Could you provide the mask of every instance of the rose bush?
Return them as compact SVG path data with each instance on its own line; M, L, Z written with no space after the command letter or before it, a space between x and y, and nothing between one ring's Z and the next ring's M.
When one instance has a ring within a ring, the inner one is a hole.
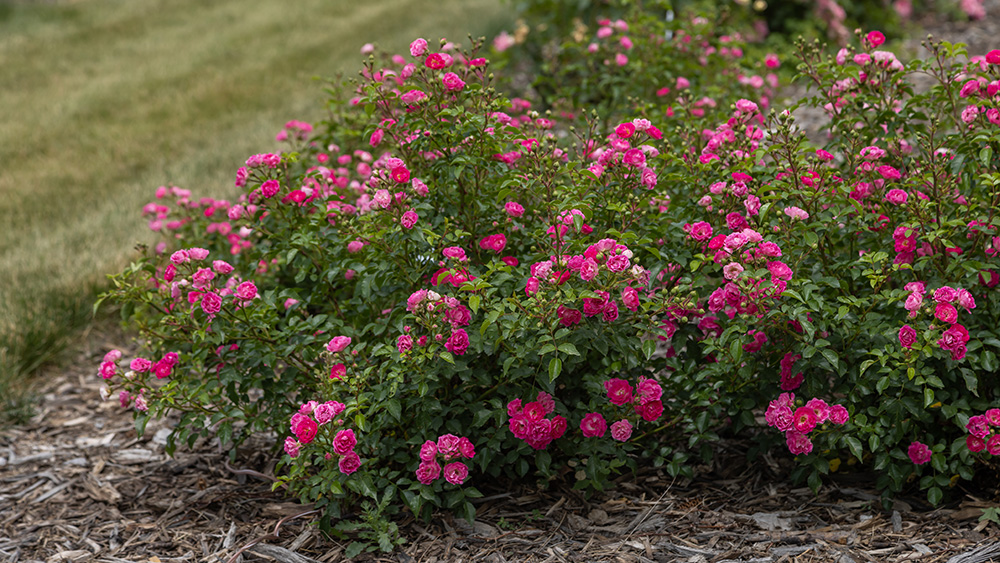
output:
M1000 450L997 428L997 247L1000 243L997 94L1000 51L965 62L958 47L934 44L934 58L905 66L867 37L835 55L802 46L800 71L817 93L805 102L828 110L830 138L821 149L809 145L788 112L770 112L770 63L743 59L737 38L701 17L668 22L637 10L628 21L603 21L552 57L580 57L553 83L552 110L539 114L526 99L501 95L478 48L415 40L407 55L368 59L360 82L345 92L333 87L328 120L314 126L293 120L279 136L288 151L253 155L237 172L233 200L198 199L184 189L162 187L144 211L163 240L113 281L123 315L144 337L148 353L129 362L113 351L98 370L124 406L134 407L140 432L148 418L176 410L182 415L168 446L215 434L231 451L254 432L278 431L284 448L281 485L326 511L327 523L369 498L377 519L404 506L422 518L443 507L472 519L477 482L504 477L573 480L578 488L603 488L611 475L642 463L689 475L691 454L709 460L721 433L758 437L762 448L780 443L801 461L795 475L815 488L842 457L875 468L888 499L916 476L932 503ZM927 93L915 94L905 77L912 72L930 73L939 83Z

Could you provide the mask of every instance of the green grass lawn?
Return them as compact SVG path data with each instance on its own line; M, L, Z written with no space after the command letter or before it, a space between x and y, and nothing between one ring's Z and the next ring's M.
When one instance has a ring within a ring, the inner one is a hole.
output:
M87 322L93 297L106 275L126 265L136 243L152 241L139 212L159 185L179 185L201 195L231 194L235 171L249 154L279 149L273 138L288 119L314 120L322 117L322 84L312 79L359 71L362 59L359 49L367 41L401 54L412 39L422 35L433 45L441 36L468 43L467 35L489 35L510 24L510 9L498 0L379 0L364 2L337 0L115 0L0 1L0 396L11 408L25 375L72 343L76 328Z

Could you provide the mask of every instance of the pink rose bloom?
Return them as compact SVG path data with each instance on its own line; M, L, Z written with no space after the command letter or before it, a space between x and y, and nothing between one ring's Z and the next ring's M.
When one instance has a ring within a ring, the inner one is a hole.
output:
M427 95L421 90L416 89L405 92L400 97L400 101L406 104L414 104L426 99Z
M606 322L612 322L618 319L619 315L619 311L617 303L613 300L610 300L604 307L602 311L602 319Z
M264 198L270 198L277 194L280 190L280 186L278 181L272 179L264 182L261 186L261 192Z
M104 361L100 366L99 373L103 379L110 379L116 375L116 364L112 361Z
M788 216L793 219L800 220L805 220L809 218L809 214L804 210L795 206L791 206L784 209L784 213Z
M981 415L971 416L966 426L967 431L972 435L982 439L985 439L990 432L989 424L986 417Z
M867 45L871 48L876 48L881 45L885 42L885 37L883 33L879 31L872 31L867 34L866 40Z
M640 377L636 389L636 393L641 403L645 403L651 401L659 401L662 395L662 388L656 380L644 377Z
M632 312L636 312L640 304L639 299L638 292L635 288L629 287L625 287L622 291L621 295L623 304Z
M115 362L119 361L122 357L122 351L115 349L108 351L103 358L103 362Z
M580 267L580 276L583 281L592 281L597 275L599 270L599 266L596 261L591 258L587 258Z
M905 204L908 198L908 194L904 190L898 189L892 189L887 192L885 196L886 200L895 205L900 205Z
M505 204L505 209L506 213L512 217L516 218L522 216L524 212L523 206L518 203L513 201L510 201Z
M611 435L614 440L622 442L629 440L633 429L631 424L627 419L623 419L616 422L611 425Z
M291 430L296 436L299 442L304 445L310 443L315 437L318 430L318 423L310 417L296 414L292 416Z
M447 460L457 458L460 456L460 450L459 448L460 438L451 434L447 434L439 437L437 444L438 452Z
M432 462L435 460L437 453L437 445L435 441L427 440L421 447L419 456L422 461L427 462Z
M731 281L737 279L744 270L743 266L736 262L731 262L723 268L724 278Z
M935 290L933 296L934 301L938 303L951 303L956 301L958 297L958 292L954 289L948 286L944 286Z
M635 410L644 421L652 422L658 419L663 413L663 403L659 400L650 400L635 407Z
M830 407L826 402L818 398L813 398L806 403L804 407L812 409L816 416L817 424L821 424L828 420L830 412Z
M602 437L605 433L607 429L607 425L602 415L598 413L588 413L583 419L580 424L581 431L585 437Z
M796 409L793 415L793 426L795 430L803 434L806 434L815 428L818 422L814 409L803 406Z
M528 436L530 421L522 415L517 415L510 418L508 422L508 427L511 433L518 439L524 439Z
M425 485L433 483L441 474L441 466L432 460L428 461L424 461L421 463L416 471L416 475L419 482Z
M639 148L634 148L626 151L622 157L622 161L626 166L635 167L644 167L646 160L645 154Z
M568 424L565 418L561 415L557 415L551 419L550 434L551 439L554 440L562 437L567 430Z
M915 329L908 325L905 325L900 328L898 335L899 341L902 347L910 349L915 342L917 335Z
M329 378L332 379L339 380L346 376L346 368L345 364L341 363L337 363L332 366L330 372Z
M793 430L786 431L786 444L790 452L795 455L811 453L813 445L810 439L803 433Z
M254 299L257 295L257 289L254 283L249 281L244 281L237 287L236 296L243 301L249 301Z
M350 345L353 340L349 337L340 335L335 337L328 342L326 346L326 350L331 353L336 353L342 351Z
M447 91L459 91L463 89L466 84L458 75L452 72L444 73L442 80Z
M461 437L458 446L459 452L463 458L470 459L474 458L475 454L475 448L471 441L466 437Z
M633 398L633 391L631 386L625 379L615 378L604 381L604 386L608 398L611 403L620 406L632 402Z
M313 411L313 414L320 426L329 422L338 414L343 411L343 404L337 403L331 401L317 405ZM340 405L340 410L337 409L337 405Z
M631 122L624 122L615 127L615 133L618 137L622 139L626 139L630 137L635 133L636 129L635 124Z
M149 372L152 367L152 362L146 359L139 357L137 357L130 362L130 369L138 373L142 373Z
M955 323L957 320L957 309L949 303L937 303L935 310L935 317L946 323Z
M713 229L710 223L702 221L691 225L689 236L695 240L700 241L704 241L708 240L712 237Z
M291 458L295 458L299 456L300 444L296 440L289 436L285 438L284 445L284 450Z
M407 229L411 229L415 225L419 218L418 214L411 210L407 210L402 216L401 219L401 223L403 227Z
M349 253L354 253L358 252L363 249L364 245L362 241L357 240L353 240L348 243L346 248Z
M169 363L163 360L159 361L161 362L156 362L153 366L152 370L155 376L159 379L163 379L168 377L172 374L172 370L173 366Z
M543 419L549 412L546 407L546 405L538 401L531 401L524 406L520 414L526 419L533 422Z
M983 416L987 421L990 426L995 427L1000 427L1000 409L994 408L986 411Z
M425 60L425 67L435 70L439 70L451 66L453 63L453 58L449 55L445 53L431 53Z
M562 326L567 327L573 326L580 323L582 320L582 313L578 310L574 309L570 309L560 305L557 309L557 315Z
M957 300L960 306L964 307L967 310L971 310L976 308L976 305L974 297L967 290L963 289L957 289Z
M842 405L831 405L829 413L829 420L835 424L842 425L846 423L849 419L849 414L846 408Z
M985 441L981 438L974 435L968 435L966 438L966 444L968 449L973 453L978 453L984 450L986 447Z
M911 443L908 449L908 455L912 462L917 465L921 465L930 462L932 455L931 449L926 445L917 441Z
M412 350L413 346L413 338L409 335L400 335L397 339L397 350L401 353Z
M234 268L228 262L221 260L215 260L213 263L213 268L215 272L221 275L225 275L231 273Z
M454 355L464 355L469 345L469 340L468 335L464 329L455 329L445 343L445 348Z
M767 267L773 277L784 281L790 280L793 274L792 270L787 265L780 261L771 261L773 262L768 262Z
M519 415L522 410L522 399L514 399L508 403L507 408L507 412L509 417L513 417Z
M171 255L170 260L175 264L179 265L190 261L190 257L187 250L182 249L175 252Z
M411 43L409 48L411 56L418 58L422 56L426 53L428 45L427 41L422 38L418 38Z
M461 247L455 246L447 247L442 250L443 255L448 258L458 259L460 262L464 262L468 260L464 251Z
M443 470L444 476L446 481L454 485L462 485L468 476L468 468L464 463L455 461L446 465Z
M361 465L361 460L358 454L355 451L351 451L339 459L338 466L340 471L346 475L350 475L359 469Z
M353 429L344 429L337 432L334 438L333 443L334 451L340 455L345 455L352 451L356 445L357 441Z
M629 258L624 254L617 254L608 258L607 263L608 269L613 272L621 272L629 268L631 264Z

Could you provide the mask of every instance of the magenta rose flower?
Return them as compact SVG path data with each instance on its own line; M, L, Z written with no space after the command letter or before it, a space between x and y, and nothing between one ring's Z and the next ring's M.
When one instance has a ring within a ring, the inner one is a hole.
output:
M446 459L453 459L460 456L460 451L459 446L460 438L451 434L446 434L439 437L437 444L438 453L440 453Z
M930 462L932 455L931 449L926 445L917 441L911 443L908 449L908 455L912 462L917 465L921 465Z
M795 455L811 453L813 445L810 439L803 433L793 430L786 431L786 444L790 452Z
M849 419L849 414L846 408L842 405L837 404L830 407L829 420L835 424L841 425L845 424Z
M636 410L643 419L648 422L652 422L658 419L663 414L663 406L661 400L655 400L646 402L638 406Z
M236 291L236 296L243 301L249 301L254 299L257 295L257 289L254 283L250 281L245 281L240 283Z
M553 440L560 438L565 434L568 426L567 420L562 415L558 415L552 418L550 430L550 435Z
M318 430L318 426L317 422L307 416L297 414L292 416L291 430L296 436L299 442L304 445L310 443L315 437Z
M468 468L463 462L453 462L446 465L443 470L445 480L449 483L456 485L462 485L468 476Z
M421 447L419 456L422 461L427 462L432 462L435 460L437 453L437 443L432 440L427 440Z
M423 461L418 467L416 471L416 476L419 482L425 485L433 483L441 474L441 466L433 461Z
M464 329L455 329L445 343L445 348L454 355L464 355L469 345L469 340L468 335Z
M898 335L899 341L902 347L909 349L912 347L916 340L916 331L910 325L905 325L900 328Z
M289 436L285 438L284 445L284 451L292 458L296 458L299 454L300 444L296 440Z
M350 337L344 336L336 336L327 343L326 347L327 351L331 353L335 353L339 352L343 350L351 344L352 340Z
M631 385L625 380L618 378L613 378L604 382L604 386L609 400L613 404L620 406L632 402L633 398L633 391Z
M588 413L583 419L580 424L581 431L585 437L602 437L605 433L607 429L607 425L602 415L598 413Z
M338 431L334 438L333 443L334 451L338 454L344 456L353 450L357 443L356 437L354 431L351 429L344 429L339 431Z
M338 466L341 472L346 475L350 475L359 469L361 465L361 460L358 454L354 451L350 451L345 455L341 457L338 463Z
M616 422L611 425L611 435L614 440L624 442L630 438L633 430L631 423L627 419L623 419Z
M957 311L955 307L949 303L937 303L935 310L935 317L941 321L949 324L957 322Z
M808 407L803 406L796 409L793 415L793 426L796 431L801 433L806 434L815 428L817 424L817 418L814 410Z

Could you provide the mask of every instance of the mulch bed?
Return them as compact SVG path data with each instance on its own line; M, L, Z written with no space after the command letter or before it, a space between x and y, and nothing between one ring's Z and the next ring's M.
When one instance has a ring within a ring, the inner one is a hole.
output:
M1000 561L1000 527L979 520L983 508L1000 502L994 486L991 499L966 495L962 502L932 511L918 499L900 499L891 511L883 511L875 492L845 476L824 486L819 495L790 485L784 477L791 462L769 457L751 466L737 444L730 445L715 467L700 466L697 480L674 479L652 468L622 478L613 490L587 498L565 486L486 492L473 525L441 513L429 525L405 517L398 522L406 543L393 554L367 553L356 560L400 562L488 561L563 562L573 561L700 562L820 562L909 561L961 563ZM90 336L74 368L44 374L36 416L27 424L0 433L0 562L183 562L276 561L293 563L342 561L349 541L327 538L314 523L318 515L272 488L263 475L272 473L275 460L267 443L248 444L236 468L230 465L215 443L203 441L171 458L163 451L170 421L151 421L143 438L137 437L130 413L99 397L101 382L94 371L104 351L113 346L106 336Z

